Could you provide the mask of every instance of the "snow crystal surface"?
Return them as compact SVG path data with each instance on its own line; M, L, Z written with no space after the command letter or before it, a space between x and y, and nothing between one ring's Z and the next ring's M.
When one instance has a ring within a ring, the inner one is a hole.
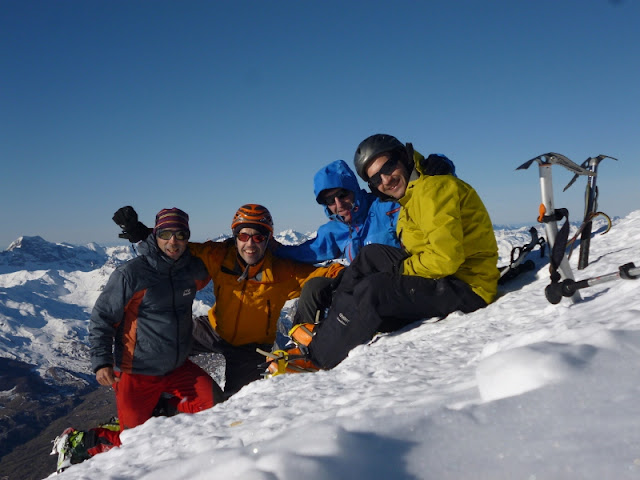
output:
M401 331L377 337L372 343L355 348L346 360L329 372L284 375L251 383L226 402L199 414L154 419L122 434L123 446L67 469L60 479L175 479L202 480L214 478L267 480L300 478L310 480L368 478L372 479L640 479L640 281L620 280L581 289L582 301L575 304L565 297L557 306L546 301L543 290L549 283L547 260L534 251L530 256L538 266L502 287L496 303L471 314L453 313L441 322L418 322ZM577 280L615 272L620 265L633 261L640 265L640 210L614 223L610 233L592 238L589 268L577 271L577 252L570 259ZM496 231L503 265L508 262L511 247L523 245L530 239L527 229ZM1 308L27 312L32 308L23 299L0 297ZM16 283L33 281L42 272L13 273ZM66 299L73 297L73 289L67 285ZM11 281L0 275L0 285Z

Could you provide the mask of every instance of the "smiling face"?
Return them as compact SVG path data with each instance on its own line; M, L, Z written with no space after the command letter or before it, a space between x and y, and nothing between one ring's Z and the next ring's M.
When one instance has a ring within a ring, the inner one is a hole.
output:
M159 248L165 255L173 260L177 260L183 255L187 248L188 238L186 238L183 240L177 240L176 235L172 235L168 240L164 240L156 235L156 241ZM177 229L165 229L162 231L169 231L176 232L182 230L175 228Z
M354 192L341 188L334 188L332 189L328 189L322 192L322 196L323 202L328 208L332 214L336 214L342 217L345 223L351 223L352 219L352 211L354 206L355 196Z
M408 173L402 162L397 162L392 170L385 168L385 165L390 159L389 155L383 154L370 163L365 172L370 181L370 186L374 188L371 184L371 180L380 172L379 179L379 183L375 188L383 194L399 199L403 197L406 191L408 184Z
M255 265L264 257L267 247L269 235L265 235L253 228L249 227L243 227L236 235L236 244L238 252L241 257L246 263L248 265ZM240 234L248 234L249 236L246 241L242 241L238 236ZM254 235L262 236L262 242L256 242Z

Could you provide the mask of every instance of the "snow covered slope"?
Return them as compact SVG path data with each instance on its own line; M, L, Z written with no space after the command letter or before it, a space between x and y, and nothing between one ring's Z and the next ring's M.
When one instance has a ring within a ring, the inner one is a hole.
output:
M64 471L60 478L145 479L168 478L196 480L214 478L311 480L353 478L386 479L567 479L638 478L640 474L640 368L640 281L620 280L582 290L583 301L574 305L566 298L558 305L548 304L543 291L549 280L546 258L540 259L536 251L531 256L538 268L506 284L496 302L485 309L466 315L455 313L438 323L419 322L400 332L385 335L353 350L347 359L331 371L281 376L252 383L226 402L200 414L152 419L140 427L122 433L123 446ZM576 271L577 254L571 260L577 280L609 273L631 260L640 265L640 210L616 222L609 234L592 238L589 268ZM512 248L530 240L527 228L496 231L503 266ZM49 322L26 314L39 325L30 326L32 333ZM6 316L8 298L0 289L0 307ZM32 302L11 299L27 313ZM0 281L9 284L5 273ZM51 285L43 280L37 286Z

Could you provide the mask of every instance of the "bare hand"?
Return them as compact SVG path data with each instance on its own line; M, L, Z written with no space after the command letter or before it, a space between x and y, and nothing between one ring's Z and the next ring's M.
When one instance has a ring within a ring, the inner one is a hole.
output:
M120 379L114 375L113 367L109 366L110 367L104 367L100 369L96 372L96 378L99 384L106 386L111 386Z

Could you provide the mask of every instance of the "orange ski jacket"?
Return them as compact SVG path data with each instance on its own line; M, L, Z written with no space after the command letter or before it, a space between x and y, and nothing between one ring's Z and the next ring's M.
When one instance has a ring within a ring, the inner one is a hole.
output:
M233 239L221 242L189 243L191 253L203 261L213 282L213 291L216 301L208 313L210 323L218 334L226 341L235 346L251 343L269 344L275 342L276 328L280 313L286 301L299 297L302 287L309 278L320 277L335 277L345 266L334 262L326 267L319 267L273 256L271 252L267 250L261 270L252 278L238 281L239 275L236 267L237 261L237 251Z

